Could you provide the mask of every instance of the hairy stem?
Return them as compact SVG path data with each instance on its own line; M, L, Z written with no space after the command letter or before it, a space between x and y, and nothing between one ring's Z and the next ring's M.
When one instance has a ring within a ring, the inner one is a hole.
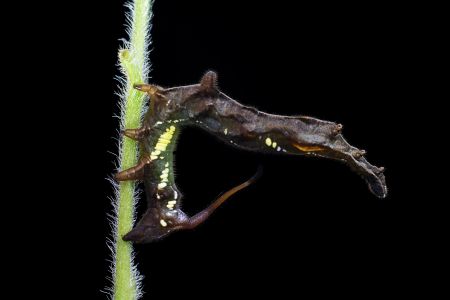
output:
M146 82L149 70L148 51L151 14L152 0L136 0L127 5L130 10L128 16L128 27L129 41L125 42L124 48L119 51L119 60L124 79L122 88L121 111L121 129L139 127L144 104L145 96L132 88L134 83ZM127 181L119 184L116 202L115 229L114 245L113 294L113 298L119 300L137 299L141 296L140 283L140 277L133 262L133 250L131 244L122 240L123 236L133 228L135 209L135 182ZM119 152L119 168L123 170L134 166L137 162L138 151L136 142L123 136L120 143Z

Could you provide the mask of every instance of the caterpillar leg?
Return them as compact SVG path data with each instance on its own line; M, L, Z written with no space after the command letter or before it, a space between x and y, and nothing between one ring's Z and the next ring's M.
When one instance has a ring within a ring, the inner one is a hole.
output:
M146 84L134 84L133 87L137 90L147 93L154 101L155 102L164 103L164 104L169 102L170 100L164 95L165 91L163 88L154 85Z
M151 129L145 126L140 128L134 129L126 129L122 131L122 134L129 138L134 140L137 141L141 141L145 136L149 134L150 130Z
M115 179L118 181L136 180L140 180L143 179L144 175L144 168L152 162L149 158L142 158L137 165L128 169L124 170L120 172L115 175Z
M163 90L159 87L154 85L146 84L135 84L134 83L133 88L140 91L145 92L151 95L155 94L156 93L160 92Z

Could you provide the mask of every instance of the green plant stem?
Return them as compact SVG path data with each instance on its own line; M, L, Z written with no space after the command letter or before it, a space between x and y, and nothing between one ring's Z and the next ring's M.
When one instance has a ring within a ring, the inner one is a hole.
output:
M143 83L147 81L149 64L148 59L149 31L152 0L134 0L129 21L130 41L125 44L126 49L119 50L119 58L121 69L125 76L125 83L123 87L121 122L122 129L127 128L138 128L144 106L145 95L133 89L133 83ZM113 297L117 300L138 299L141 293L139 286L139 276L133 263L133 250L131 244L122 240L122 236L131 230L133 226L135 210L135 182L127 181L119 184L119 197L116 204L116 215L115 258ZM133 166L137 163L138 153L136 142L123 136L119 153L120 163L120 170L124 170Z

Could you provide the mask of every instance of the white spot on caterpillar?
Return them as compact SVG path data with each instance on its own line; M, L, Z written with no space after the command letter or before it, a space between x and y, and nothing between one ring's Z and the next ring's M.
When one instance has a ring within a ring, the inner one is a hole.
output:
M169 166L169 162L166 162L165 167L167 168Z
M158 189L162 189L166 187L167 185L167 183L166 182L162 182L158 184Z
M163 122L159 121L155 123L157 124L155 125L159 125L163 124Z
M224 134L227 135L228 131L228 129L226 127L224 130Z
M177 201L175 200L170 200L172 201L168 201L167 208L172 209L173 209L173 208Z
M279 151L281 151L281 147L279 145L276 150Z
M272 141L268 136L265 140L265 144L268 146L271 146L272 142Z
M167 225L166 221L162 219L160 219L160 223L162 227L166 227Z
M274 143L273 141L272 146L274 149L277 147L277 143L275 142Z
M174 190L174 199L177 199L178 198L178 194L177 191Z

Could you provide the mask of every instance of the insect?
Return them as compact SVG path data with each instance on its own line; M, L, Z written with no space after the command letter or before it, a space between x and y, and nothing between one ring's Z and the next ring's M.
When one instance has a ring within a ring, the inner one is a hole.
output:
M378 168L368 163L364 156L365 152L348 144L341 134L342 125L305 116L283 116L265 113L251 107L244 106L221 92L217 85L217 73L209 71L202 78L199 84L164 89L158 86L146 84L135 84L134 88L148 94L150 98L150 105L140 128L123 130L124 135L139 142L140 150L140 159L137 165L129 169L117 173L115 177L118 181L129 180L143 180L147 199L147 210L137 224L123 239L137 243L148 243L162 238L175 231L194 228L205 221L214 211L232 195L253 183L259 177L260 172L250 179L226 192L205 209L193 216L189 216L182 211L180 207L182 196L174 181L173 162L173 152L176 145L176 140L181 128L185 126L197 126L211 133L232 146L247 150L269 153L278 153L296 155L307 155L334 159L342 161L363 177L372 193L382 199L388 194L382 167Z

